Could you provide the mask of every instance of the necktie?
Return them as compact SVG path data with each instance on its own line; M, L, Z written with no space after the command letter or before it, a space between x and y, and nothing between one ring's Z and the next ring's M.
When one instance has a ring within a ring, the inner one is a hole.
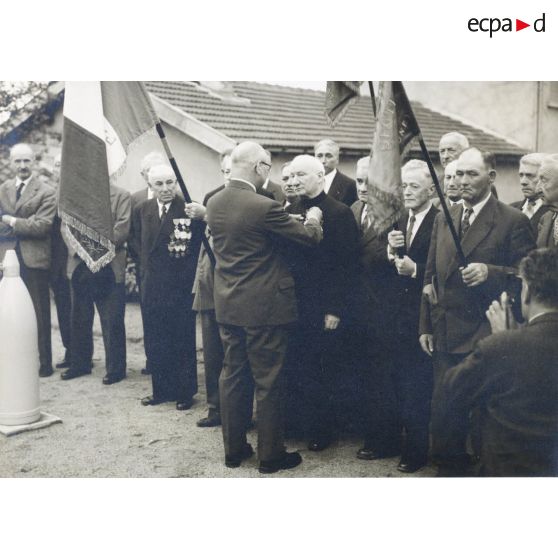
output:
M365 205L363 209L363 213L361 225L362 231L364 232L369 228L370 224L370 218L367 210L367 206Z
M413 213L410 217L407 227L406 236L406 246L407 250L408 250L411 244L414 226L416 221L416 217Z
M24 186L24 182L21 182L17 188L16 191L16 202L20 200L22 192Z
M464 211L461 227L461 237L463 238L470 227L470 217L473 213L473 209L469 208L465 208Z
M161 209L161 214L160 218L161 222L163 221L167 213L167 209L165 205L163 205Z

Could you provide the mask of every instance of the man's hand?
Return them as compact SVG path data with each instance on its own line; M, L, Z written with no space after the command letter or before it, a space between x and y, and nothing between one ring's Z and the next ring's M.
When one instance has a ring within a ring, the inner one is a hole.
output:
M312 206L314 207L309 208L306 213L306 219L315 219L318 223L322 223L323 214L320 208L316 206Z
M1 218L3 223L11 227L13 226L13 222L15 219L13 216L5 214L3 214Z
M195 220L204 220L206 215L206 209L203 205L196 202L189 203L185 203L185 212L188 217Z
M396 257L395 264L397 271L399 275L409 276L413 276L416 272L416 263L410 258L406 255L404 255L403 258Z
M330 314L326 314L324 318L324 329L327 330L336 330L340 322L340 318L336 316Z
M430 305L435 305L437 302L434 286L432 284L428 284L424 286L423 291L422 291L427 300Z
M423 351L431 357L434 350L433 335L431 334L422 334L419 338L419 342Z
M487 319L489 320L491 327L493 333L501 332L510 329L516 329L518 326L511 310L507 293L503 292L500 297L500 301L493 301L486 312Z
M395 252L399 248L405 248L405 238L402 231L398 230L391 230L388 235L388 243L391 249Z
M488 276L488 268L486 264L482 263L471 263L466 267L461 269L462 279L466 286L471 287L477 286L483 283L487 280Z

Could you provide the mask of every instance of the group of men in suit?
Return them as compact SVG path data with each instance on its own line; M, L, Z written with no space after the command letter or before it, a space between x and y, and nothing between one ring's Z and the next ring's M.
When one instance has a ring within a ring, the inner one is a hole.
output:
M0 186L0 257L9 248L15 248L37 313L39 329L40 376L51 375L49 282L53 291L66 352L60 364L63 380L91 373L93 307L100 313L106 357L105 385L121 381L126 375L124 279L126 245L137 266L148 373L152 376L153 393L141 402L146 406L174 400L179 411L191 407L196 390L195 313L200 314L209 414L198 422L200 427L222 426L227 467L237 467L254 453L245 436L252 423L254 395L257 407L259 471L269 474L301 464L300 454L285 452L284 436L305 436L310 451L322 451L332 443L337 429L349 425L365 440L356 457L371 460L400 456L398 470L409 474L423 468L430 452L442 475L470 474L479 454L483 474L545 474L551 470L546 459L557 443L547 426L556 420L556 407L532 385L526 422L510 434L499 425L507 400L499 389L504 385L521 416L521 391L494 357L518 337L523 354L536 354L535 332L552 330L557 309L553 285L558 237L558 158L530 153L520 160L519 179L525 200L508 206L495 197L496 168L493 155L470 147L466 137L453 131L439 141L446 201L466 260L461 262L449 225L435 200L432 178L424 161L410 160L401 168L405 211L392 231L377 235L367 197L369 156L357 161L355 182L339 171L339 148L332 140L319 140L312 155L299 155L281 167L281 186L270 181L271 154L256 143L246 141L220 158L224 184L207 194L203 203L184 203L174 173L160 153L146 155L139 170L147 185L132 195L111 185L111 200L117 256L110 265L93 274L69 244L62 241L63 228L56 214L56 191L33 175L33 149L23 144L12 147L11 158L16 178ZM521 303L528 326L493 343L490 333L513 321L507 302L493 303L504 291ZM557 358L551 350L548 357L536 359L538 375L550 394L557 384L551 372ZM537 458L498 461L507 447L496 435L501 433L520 454L519 437ZM538 398L547 415L534 416ZM205 234L213 253L200 247ZM552 249L528 255L535 246ZM518 294L518 269L524 286Z

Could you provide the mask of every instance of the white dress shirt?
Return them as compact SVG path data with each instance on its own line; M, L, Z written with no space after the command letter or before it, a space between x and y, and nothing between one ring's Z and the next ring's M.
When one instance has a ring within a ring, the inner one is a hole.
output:
M428 212L429 212L432 206L430 202L426 209L425 209L420 212L416 213L411 209L409 211L409 215L407 225L407 235L408 233L408 229L410 222L411 216L414 215L415 217L415 222L413 228L411 232L410 241L411 245L415 236ZM410 245L406 248L409 249Z
M329 173L325 175L324 180L324 190L327 194L328 193L331 187L331 185L337 173L337 169L335 169Z
M162 216L163 207L165 207L166 211L167 214L169 210L169 208L172 202L170 202L163 204L157 199L158 209L159 216L160 220Z
M540 198L538 198L533 205L529 205L529 200L526 199L523 205L522 206L521 210L528 218L532 218L534 214L538 211L543 204L543 200Z
M471 226L482 209L486 204L491 197L492 195L490 192L489 194L486 198L475 205L471 207L472 211L471 215L469 217L469 222ZM464 202L464 209L463 213L462 220L465 213L465 209L468 207Z

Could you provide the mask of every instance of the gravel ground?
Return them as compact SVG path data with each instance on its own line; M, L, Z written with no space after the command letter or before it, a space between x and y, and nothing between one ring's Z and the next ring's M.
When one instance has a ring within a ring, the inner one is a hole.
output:
M41 378L41 409L60 417L63 422L41 430L22 433L8 438L0 435L0 477L143 477L259 477L256 457L246 460L238 470L225 468L221 432L220 428L197 428L195 422L206 414L202 351L198 348L199 389L195 405L187 412L178 412L171 403L153 407L141 407L139 399L151 393L151 378L140 373L145 361L138 304L127 304L126 320L128 359L128 378L113 386L104 386L101 381L104 374L104 354L98 318L94 325L95 343L94 369L92 375L62 382L58 373L49 378ZM304 441L289 441L287 449L301 451L303 464L293 470L277 473L276 477L402 477L396 470L397 459L367 462L354 458L361 440L348 438L338 441L322 453L307 452ZM55 360L62 355L62 347L53 307L53 352ZM429 467L411 476L432 477L435 471ZM249 442L256 448L256 431L250 431ZM198 327L198 346L202 341Z

